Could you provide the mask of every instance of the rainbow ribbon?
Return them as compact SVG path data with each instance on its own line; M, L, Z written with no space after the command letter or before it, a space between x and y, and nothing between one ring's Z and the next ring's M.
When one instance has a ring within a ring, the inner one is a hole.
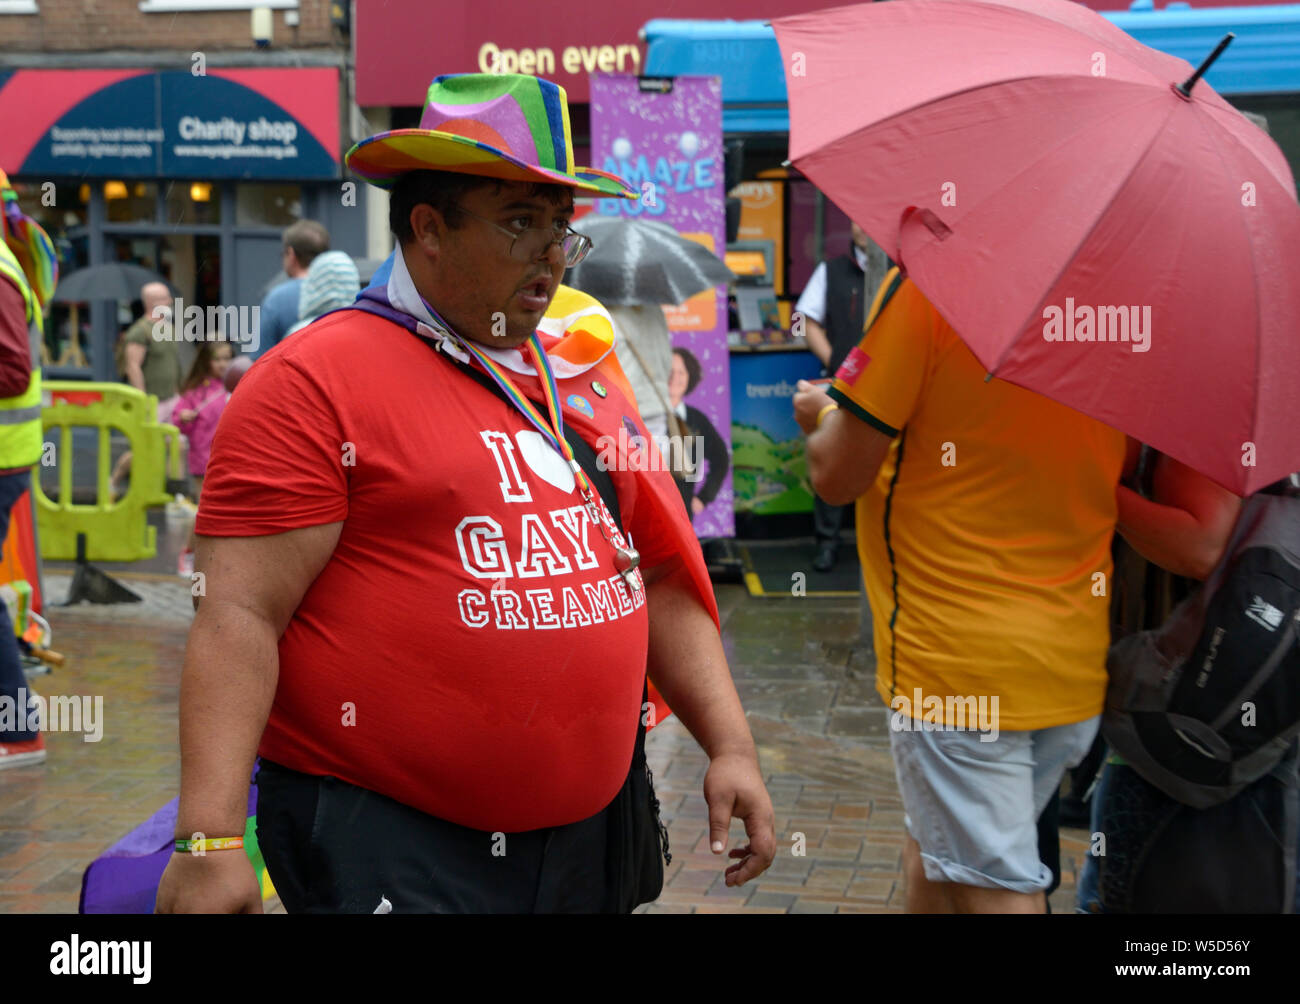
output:
M558 389L548 358L535 331L530 334L526 343L539 376L543 395L551 421L547 423L532 401L518 389L504 367L476 348L469 340L456 335L426 300L422 299L425 307L443 328L443 333L455 341L457 345L477 360L509 399L539 431L567 462L584 497L590 501L594 493L590 482L578 463L572 449L563 435L564 426Z

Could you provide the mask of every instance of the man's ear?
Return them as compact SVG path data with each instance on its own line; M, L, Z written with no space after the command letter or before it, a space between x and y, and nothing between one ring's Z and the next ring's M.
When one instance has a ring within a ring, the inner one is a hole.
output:
M445 229L445 222L440 213L427 203L421 203L412 208L410 218L414 242L427 255L434 256L438 254Z

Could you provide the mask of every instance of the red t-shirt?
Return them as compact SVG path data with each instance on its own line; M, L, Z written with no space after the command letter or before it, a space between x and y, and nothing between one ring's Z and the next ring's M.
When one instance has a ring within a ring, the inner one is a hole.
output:
M643 587L628 595L613 565L611 549L587 517L567 466L518 411L405 329L357 310L328 317L272 349L245 374L225 409L215 437L196 526L202 536L254 536L343 521L337 549L305 595L279 643L279 684L258 754L304 773L335 776L453 822L485 831L520 831L584 820L606 806L626 779L640 711L648 632ZM566 420L594 447L603 432L615 436L635 410L593 370L558 382ZM671 478L666 472L613 472L623 522L648 569L676 551L663 509L650 505L640 477ZM537 377L511 374L520 390L539 400Z

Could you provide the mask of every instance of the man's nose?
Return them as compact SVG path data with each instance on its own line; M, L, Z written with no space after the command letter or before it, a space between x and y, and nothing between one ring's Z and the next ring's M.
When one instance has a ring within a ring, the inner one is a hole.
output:
M565 257L563 247L563 238L556 238L549 243L543 252L543 258L549 262L563 265Z

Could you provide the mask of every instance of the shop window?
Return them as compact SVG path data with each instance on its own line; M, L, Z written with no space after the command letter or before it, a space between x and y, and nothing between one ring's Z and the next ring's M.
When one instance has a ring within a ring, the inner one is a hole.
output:
M110 180L103 182L103 194L107 221L111 223L151 223L155 221L156 211L157 185L149 181L127 180Z
M293 184L239 184L236 189L236 226L263 226L286 227L302 217L301 187Z
M217 224L221 222L221 189L219 184L206 181L179 180L165 182L166 222L170 224L192 225L201 224Z

